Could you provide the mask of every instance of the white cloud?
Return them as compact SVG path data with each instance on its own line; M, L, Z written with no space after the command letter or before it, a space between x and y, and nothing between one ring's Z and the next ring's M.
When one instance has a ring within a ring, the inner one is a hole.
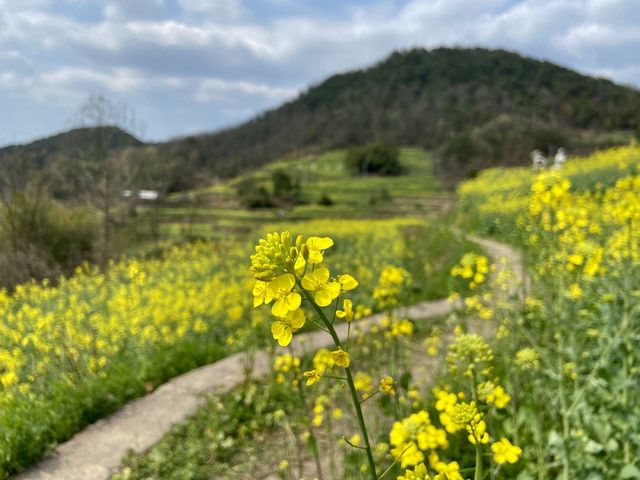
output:
M194 99L199 102L203 103L207 103L215 101L227 101L230 95L236 95L256 97L269 101L283 100L293 96L297 91L293 89L271 87L267 85L241 81L237 82L226 81L222 79L214 78L209 78L198 82L197 88L194 94Z
M110 21L128 21L132 19L151 18L161 16L165 8L165 0L106 0L104 4L103 10L105 18Z
M39 81L44 85L50 89L70 90L82 86L90 88L88 89L107 90L119 93L128 92L138 88L145 84L145 79L140 73L130 69L124 68L106 72L97 71L92 69L73 67L67 67L48 73L44 73L38 77Z
M187 15L198 16L205 15L210 20L217 22L237 21L245 17L248 11L241 0L177 0L178 4Z
M640 26L630 28L618 29L613 26L600 24L593 22L577 25L566 32L566 34L559 36L559 45L572 51L577 51L594 47L594 46L614 49L624 44L633 43L640 46Z
M95 90L128 96L150 111L165 109L168 115L159 115L167 124L178 109L184 122L165 127L179 129L183 125L235 121L294 95L297 91L335 72L366 66L403 47L451 45L486 46L514 49L539 58L545 58L576 69L640 86L640 17L637 0L381 0L350 5L348 0L330 8L319 2L210 0L0 0L0 99L21 97L26 108L38 109L27 101L69 104ZM189 121L190 111L208 105L207 116ZM212 117L210 105L217 105Z

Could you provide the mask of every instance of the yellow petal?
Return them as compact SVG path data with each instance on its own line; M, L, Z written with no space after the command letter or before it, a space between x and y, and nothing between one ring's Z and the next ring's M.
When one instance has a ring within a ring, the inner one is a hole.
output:
M299 309L288 314L287 319L292 328L297 329L302 328L305 322L305 318L303 310Z
M290 329L286 329L281 336L277 339L280 346L284 347L288 346L292 339L292 332Z
M272 323L271 327L271 331L274 339L276 339L280 337L283 331L287 326L284 322L277 320Z
M301 283L303 288L310 291L314 289L315 285L315 281L312 273L307 273L302 279Z
M318 264L322 262L323 260L323 254L319 251L314 250L310 250L309 252L308 261L309 264Z
M349 291L355 289L358 285L358 283L356 279L350 275L346 274L344 274L339 276L338 280L341 286L343 291Z
M294 268L297 275L301 276L304 271L306 264L306 262L302 255L298 255L298 256L295 263Z
M332 282L327 284L323 290L326 290L328 293L332 298L332 300L338 297L340 293L341 288L339 283L335 282Z
M310 250L324 250L330 248L334 244L333 240L329 237L309 237L307 241L307 245Z
M325 307L331 304L331 303L333 299L331 295L327 290L328 289L324 289L317 292L314 297L316 304L321 307Z
M285 323L279 320L276 321L271 324L271 330L273 338L276 339L281 346L287 346L290 342L292 338L292 332L290 327Z
M319 267L313 272L316 279L320 282L325 283L328 281L330 274L329 270L325 267Z
M289 311L289 309L286 302L286 297L280 297L274 304L271 311L272 314L277 317L285 317Z
M299 308L301 303L301 299L300 295L296 292L291 293L285 297L286 306L289 311L293 311Z
M295 284L295 279L293 275L289 273L285 273L277 277L269 283L268 287L275 297L281 290L291 290Z

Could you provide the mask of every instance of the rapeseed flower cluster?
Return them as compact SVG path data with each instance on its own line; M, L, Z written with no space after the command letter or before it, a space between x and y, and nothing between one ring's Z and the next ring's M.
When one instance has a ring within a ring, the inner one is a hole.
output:
M453 343L449 346L449 350L446 356L446 361L448 365L449 371L454 376L460 374L466 377L472 377L477 374L484 376L490 375L492 367L492 363L494 356L493 351L479 334L462 334L457 336Z
M386 265L383 269L379 277L377 285L373 292L373 297L377 305L380 310L388 310L397 306L400 301L400 296L404 289L411 282L410 274L404 269L390 265Z
M301 362L300 358L296 357L289 353L284 353L286 354L277 355L273 363L273 370L276 374L275 379L276 383L282 384L286 382L288 376L292 377L291 382L295 385L297 385Z
M423 410L409 416L401 421L395 422L390 432L389 437L391 448L390 452L395 458L399 460L401 467L405 468L417 465L423 462L425 458L424 451L433 451L439 448L444 449L448 448L448 441L446 431L436 427L430 422L429 414Z
M472 252L464 254L460 262L460 263L452 268L451 273L452 277L459 277L468 281L468 287L473 290L486 281L487 275L490 269L489 263L487 257L483 255L479 255Z
M305 311L300 308L302 303L302 293L306 292L313 296L313 300L318 307L327 307L343 293L355 289L359 283L350 275L344 274L332 279L328 269L320 265L324 258L324 251L334 245L330 237L310 237L305 241L300 234L292 244L290 232L270 234L256 245L255 254L251 256L251 269L257 278L253 289L254 307L273 302L271 313L276 319L272 322L271 331L274 339L283 347L289 345L295 332L305 325ZM348 356L338 354L336 363L340 366L348 366Z

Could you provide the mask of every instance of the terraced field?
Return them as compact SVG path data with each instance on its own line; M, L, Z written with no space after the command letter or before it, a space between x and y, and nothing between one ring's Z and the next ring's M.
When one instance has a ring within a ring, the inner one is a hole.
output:
M323 218L347 219L352 218L384 218L401 216L416 217L433 217L451 208L453 196L442 189L434 174L432 154L419 149L406 148L401 150L400 161L406 170L406 174L395 177L367 176L352 176L343 168L346 151L340 150L318 155L282 160L269 165L255 172L202 189L171 195L160 213L160 231L163 237L171 239L190 238L217 238L239 236L260 230L264 224L275 224ZM301 184L301 203L290 208L248 209L241 205L237 193L238 187L249 178L254 179L258 186L270 187L272 174L276 171L284 171ZM331 199L332 205L322 205L318 202L325 195Z

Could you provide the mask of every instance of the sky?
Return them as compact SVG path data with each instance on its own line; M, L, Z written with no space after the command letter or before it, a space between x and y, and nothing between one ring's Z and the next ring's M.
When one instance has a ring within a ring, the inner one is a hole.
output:
M277 106L334 73L365 67L381 60L395 50L417 47L462 46L504 48L537 58L549 60L582 72L640 88L640 0L155 0L0 0L0 145L25 142L78 126L78 113L93 93L105 95L110 101L126 105L135 117L134 133L145 140L154 141L224 128L243 122L260 112Z

